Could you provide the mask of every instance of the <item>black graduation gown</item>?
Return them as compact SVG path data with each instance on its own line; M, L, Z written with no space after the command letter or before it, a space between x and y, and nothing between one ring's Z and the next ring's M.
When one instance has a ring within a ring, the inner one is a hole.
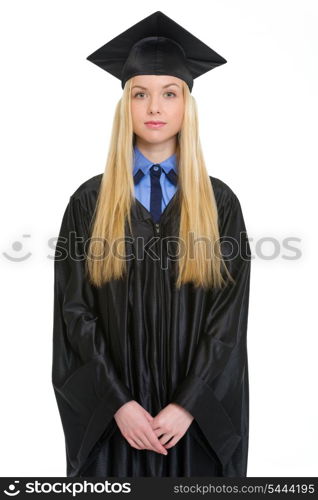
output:
M218 208L220 235L240 243L240 252L226 264L237 283L222 289L206 291L189 283L175 290L176 261L168 258L164 237L178 234L179 210L176 193L162 213L159 228L159 240L144 253L143 260L132 258L126 262L128 271L124 278L107 283L99 289L91 286L84 275L84 261L74 256L84 255L84 243L89 237L90 225L102 177L100 173L83 183L71 196L63 217L54 262L54 315L52 381L65 436L67 476L142 477L190 477L194 476L245 477L247 469L249 418L249 400L247 346L247 330L250 272L250 247L246 237L240 240L239 235L246 230L239 200L229 186L219 179L210 176ZM178 403L191 413L194 419L184 435L166 456L153 451L133 449L122 435L113 416L122 405L133 398L154 416L170 402ZM142 236L146 242L158 235L155 224L149 211L136 199L131 211L133 236ZM134 256L136 252L136 239L126 242L126 251ZM230 247L223 244L222 253L226 259ZM78 237L77 249L71 232Z

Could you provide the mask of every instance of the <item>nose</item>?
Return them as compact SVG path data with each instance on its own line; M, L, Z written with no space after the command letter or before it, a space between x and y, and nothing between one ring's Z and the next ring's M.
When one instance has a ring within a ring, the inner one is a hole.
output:
M158 113L160 110L159 99L156 97L151 97L149 100L148 112L153 114L154 113Z

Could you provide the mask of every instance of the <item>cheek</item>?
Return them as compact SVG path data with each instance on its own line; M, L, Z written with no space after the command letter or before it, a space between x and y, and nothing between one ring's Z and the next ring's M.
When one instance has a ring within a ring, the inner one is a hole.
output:
M179 103L170 108L169 114L171 118L171 123L172 123L176 126L181 126L183 119L184 110L182 105L181 107Z
M170 102L170 107L169 105L170 111L170 112L178 116L182 115L184 107L183 102L179 97L178 99L174 99L174 100Z
M138 117L140 114L140 106L137 105L139 104L134 101L133 100L131 104L131 108L132 118L138 118Z

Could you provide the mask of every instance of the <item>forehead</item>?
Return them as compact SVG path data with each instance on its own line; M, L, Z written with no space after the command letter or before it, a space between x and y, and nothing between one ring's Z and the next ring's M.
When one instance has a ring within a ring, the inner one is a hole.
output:
M163 88L173 85L174 88L182 88L182 80L176 77L167 75L137 75L132 78L132 88L139 87L150 90L152 89Z

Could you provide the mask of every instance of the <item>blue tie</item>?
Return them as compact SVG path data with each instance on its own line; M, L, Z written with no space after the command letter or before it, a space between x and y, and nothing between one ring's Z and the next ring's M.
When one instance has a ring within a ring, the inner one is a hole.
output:
M173 169L169 169L171 170L167 173L165 171L165 173L167 177L170 181L172 183L176 186L178 181L178 175ZM144 173L140 168L135 174L133 178L134 178L134 183L135 185L138 184L141 179L144 175Z
M172 167L168 173L161 168L159 164L154 164L149 170L151 181L150 210L153 218L157 223L160 218L161 214L161 207L162 193L160 181L160 177L162 170L171 183L177 186L178 182L178 175ZM134 185L138 184L141 179L145 175L143 171L139 168L134 177ZM153 169L158 166L157 170Z
M159 222L161 214L162 195L162 191L160 181L161 172L162 170L160 164L155 164L150 168L151 186L150 207L150 211L155 222Z

